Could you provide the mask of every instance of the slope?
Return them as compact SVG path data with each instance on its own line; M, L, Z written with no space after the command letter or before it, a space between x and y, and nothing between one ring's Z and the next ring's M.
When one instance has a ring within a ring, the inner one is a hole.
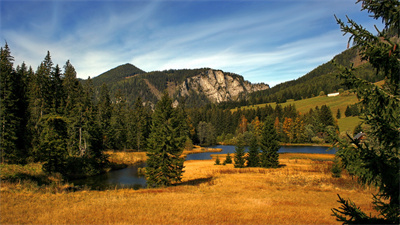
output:
M350 66L352 64L357 67L359 76L372 82L375 82L383 79L383 77L376 75L369 63L362 61L358 55L358 50L355 48L351 48L334 57L333 60L319 66L305 75L295 80L288 81L277 85L268 90L251 93L247 101L251 104L257 104L271 102L275 102L282 103L289 99L293 99L298 100L319 95L321 91L328 93L335 92L342 88L346 88L341 85L341 81L337 78L338 72L337 66L335 64L346 66Z
M318 106L320 109L322 105L327 105L331 110L333 115L336 116L337 110L339 109L341 113L341 117L338 121L340 132L345 131L352 132L355 126L359 123L360 119L357 117L345 117L344 113L347 106L358 103L358 100L355 94L351 94L346 92L336 97L319 96L306 99L298 100L294 100L292 99L280 104L283 107L290 105L295 105L296 109L302 114L306 113ZM265 103L263 104L259 104L250 106L240 107L242 110L254 108L260 107L259 108L265 107L267 105L271 105L274 109L277 103ZM234 108L233 111L237 110L239 108Z
M94 87L97 87L102 85L103 83L110 84L117 82L126 78L128 78L138 74L142 74L146 72L142 70L131 64L127 63L128 64L121 65L99 75L92 79Z

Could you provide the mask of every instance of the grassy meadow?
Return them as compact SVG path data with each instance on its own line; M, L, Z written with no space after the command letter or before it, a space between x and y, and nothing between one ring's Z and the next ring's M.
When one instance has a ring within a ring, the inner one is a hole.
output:
M330 171L333 163L333 155L319 154L287 154L280 154L280 168L274 169L253 168L235 169L231 163L225 166L213 164L215 160L186 161L182 183L166 188L133 190L129 189L98 191L81 190L73 192L65 188L43 190L31 189L16 178L13 182L2 182L0 193L1 224L339 224L331 214L331 208L341 206L337 202L337 193L346 199L350 198L360 207L367 212L373 212L371 199L374 189L362 187L344 171L341 178L333 178ZM14 173L20 174L29 173L33 176L40 171L40 164L33 166L26 166L22 168L13 168L9 165L2 165L2 179L4 171L9 178ZM134 152L126 153L128 159L141 158Z
M323 104L329 106L331 110L334 117L336 118L336 114L338 109L339 109L341 113L341 117L338 121L339 127L340 132L345 131L351 133L356 125L361 121L358 117L345 117L345 111L347 106L354 104L358 102L358 100L355 94L347 93L347 92L338 96L331 97L323 96L319 96L311 98L294 101L295 100L288 100L287 102L279 104L283 107L290 105L294 105L299 112L303 114L308 113L310 109L315 109L316 105L320 108ZM250 106L241 107L241 109L249 109L253 108L254 109L258 107L261 108L267 105L271 105L274 109L277 103L264 103L266 104L261 104ZM234 111L238 109L237 108L232 110Z

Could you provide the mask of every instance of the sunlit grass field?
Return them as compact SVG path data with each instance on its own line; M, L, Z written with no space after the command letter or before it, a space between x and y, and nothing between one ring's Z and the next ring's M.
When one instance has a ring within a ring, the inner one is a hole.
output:
M229 164L225 166L219 165L214 165L215 160L186 161L182 183L166 188L133 190L127 189L100 191L79 190L74 192L63 189L56 191L37 191L24 188L17 189L18 183L1 185L1 215L0 224L162 224L339 224L331 214L331 209L340 206L337 202L337 194L354 201L360 207L367 212L372 212L371 197L375 189L362 187L351 177L347 173L343 173L341 178L333 178L330 171L334 155L318 154L280 154L280 167L276 169L250 168L238 169ZM2 175L4 170L11 174L10 167L2 166Z

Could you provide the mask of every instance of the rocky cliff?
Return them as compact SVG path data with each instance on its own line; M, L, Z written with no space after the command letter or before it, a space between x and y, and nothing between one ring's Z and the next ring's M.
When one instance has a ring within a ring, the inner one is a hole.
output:
M211 102L218 103L226 101L236 101L242 95L254 92L255 91L265 90L269 88L269 86L263 83L257 84L252 84L249 82L244 80L243 77L237 75L233 75L229 73L224 73L223 71L210 69L201 73L201 74L187 78L178 88L178 96L189 96L193 90L196 94L204 94Z
M164 91L168 92L170 96L174 98L175 104L178 104L179 97L184 97L186 104L193 106L203 105L211 102L216 103L227 101L235 101L247 97L247 94L257 91L269 89L268 84L253 84L244 80L242 76L235 74L207 68L195 69L168 70L162 71L145 72L130 64L125 64L110 70L97 77L93 78L93 82L97 94L102 83L106 83L109 88L111 96L115 96L116 91L120 91L126 98L128 104L133 104L139 96L146 104L155 105Z

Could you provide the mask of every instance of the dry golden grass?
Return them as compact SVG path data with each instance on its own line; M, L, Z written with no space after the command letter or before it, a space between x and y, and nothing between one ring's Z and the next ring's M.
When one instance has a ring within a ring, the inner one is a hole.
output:
M371 197L372 189L364 189L354 181L346 174L339 178L332 178L330 171L332 155L281 154L280 161L281 167L277 169L252 168L236 169L231 164L224 166L214 166L214 160L190 161L185 161L185 171L182 184L167 188L134 190L128 189L101 191L82 191L57 194L1 191L1 224L23 224L27 223L36 224L338 224L331 215L331 208L339 206L336 194L352 199L359 206L368 212L372 212Z
M105 152L109 157L108 158L109 161L113 163L122 164L133 164L146 161L146 152L132 152L114 151L110 150Z

